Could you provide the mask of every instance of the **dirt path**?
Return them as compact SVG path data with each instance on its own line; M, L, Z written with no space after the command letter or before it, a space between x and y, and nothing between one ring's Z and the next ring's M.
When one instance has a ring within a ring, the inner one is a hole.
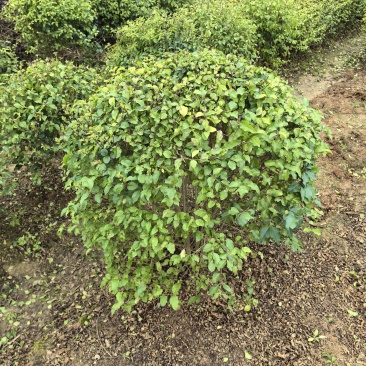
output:
M296 87L299 93L310 98L311 104L325 112L325 122L333 132L333 140L329 142L333 153L319 162L321 171L317 185L325 214L319 224L322 229L321 237L302 234L305 252L294 254L282 246L257 246L265 258L251 259L239 282L250 278L254 283L259 306L250 313L226 313L219 303L206 299L198 306L175 311L153 305L141 306L130 316L120 312L111 318L109 309L114 299L105 291L99 289L100 279L103 275L103 265L98 257L85 257L83 247L75 238L64 236L62 240L55 235L57 224L52 224L66 199L62 194L43 192L28 194L26 187L6 205L12 205L14 211L21 210L20 230L7 218L3 217L0 224L0 252L4 253L0 263L0 365L99 365L103 366L122 365L208 365L318 366L328 364L343 366L366 366L366 97L366 70L350 70L318 76L304 76ZM25 248L32 248L30 256L11 249L11 241L27 233ZM48 248L44 253L37 248L37 243Z

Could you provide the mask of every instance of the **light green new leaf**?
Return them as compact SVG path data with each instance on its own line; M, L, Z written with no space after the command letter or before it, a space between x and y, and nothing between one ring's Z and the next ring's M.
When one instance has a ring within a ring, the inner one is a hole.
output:
M177 310L179 307L179 300L177 296L171 296L169 301L171 306L174 309L172 310Z
M181 107L180 105L179 112L184 118L186 116L188 112L188 108L187 107L182 105Z
M160 304L163 308L167 303L167 301L168 299L166 295L164 295L160 297Z

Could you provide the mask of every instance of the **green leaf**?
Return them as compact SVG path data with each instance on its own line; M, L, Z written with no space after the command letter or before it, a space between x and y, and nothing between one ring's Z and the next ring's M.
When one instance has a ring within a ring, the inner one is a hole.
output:
M295 182L291 184L288 188L288 193L295 193L300 192L301 188L301 185L299 183Z
M213 247L212 244L208 243L209 244L205 244L204 248L203 246L203 251L204 253L208 253L208 252L212 251Z
M221 274L217 272L213 274L212 278L212 282L215 283L219 281L221 277Z
M237 191L238 194L239 192L240 198L243 198L249 191L249 187L243 185L239 187Z
M285 228L288 229L294 229L296 228L298 224L298 220L295 216L293 212L288 212L290 213L286 216L285 217Z
M302 230L306 233L312 233L318 236L321 236L321 230L318 228L313 228L307 227Z
M218 285L213 285L215 286L211 286L208 292L208 295L213 295L217 293L218 289Z
M240 127L243 131L253 133L253 134L257 132L255 128L248 122L244 120L242 120L240 126Z
M240 250L241 253L244 258L246 258L248 254L252 253L252 250L250 248L246 247L242 247Z
M252 359L252 355L246 350L244 350L244 353L245 359L250 360Z
M230 161L229 160L228 165L231 170L235 170L236 168L236 163L232 161Z
M102 196L99 192L98 194L96 194L94 198L97 203L101 203L102 201Z
M210 209L216 205L216 202L211 200L208 202L207 208L208 206L208 209Z
M167 250L172 254L174 254L175 250L175 245L173 243L169 243L167 247Z
M253 217L251 213L247 211L248 212L244 212L239 215L238 214L237 221L239 225L239 226L244 227Z
M89 189L89 190L93 190L92 189L94 185L95 178L94 177L92 178L83 178L82 182L83 186Z
M175 169L178 170L179 170L179 169L182 164L182 159L176 159L174 163Z
M197 161L195 160L191 160L190 162L190 166L193 171L197 166Z
M228 214L233 215L233 216L239 213L240 211L235 207L231 207L229 211L228 210Z
M233 293L233 291L227 284L223 284L223 290L224 288L227 292L232 293Z
M172 293L173 295L177 295L181 287L181 282L179 282L175 283L172 287Z
M186 116L188 112L188 108L182 105L181 107L180 105L179 112L184 118Z
M228 196L228 191L226 190L222 191L220 193L220 200L225 200Z
M125 218L126 217L124 212L122 211L117 211L114 217L115 217L117 224L120 224Z
M212 261L210 261L208 265L208 268L210 272L214 272L216 270L216 266L214 262Z
M160 297L160 304L163 308L167 303L167 301L168 299L166 295L164 295Z
M277 244L279 244L281 240L279 231L277 228L273 227L262 227L260 231L259 241L262 242L264 242L270 239L274 240Z
M236 109L238 105L237 104L236 102L232 101L231 100L228 104L228 106L231 111Z
M173 309L174 310L178 310L179 306L179 300L177 296L171 296L169 301L171 306Z
M117 110L113 110L111 115L113 120L115 120L116 119L118 114L118 110L116 109Z
M195 151L192 151L192 158L193 158L201 151L197 150L193 150Z
M347 311L349 315L349 316L353 317L357 317L358 316L358 312L353 311L348 309Z
M261 141L259 137L255 136L253 136L250 140L250 141L254 146L259 147L261 146Z
M123 304L124 303L118 302L114 304L111 309L111 313L113 316L115 312L120 309Z
M172 157L172 153L170 151L166 150L163 152L164 157L168 159L170 159Z
M199 303L200 301L200 296L198 295L194 295L196 296L191 296L189 299L187 304L188 306L195 303Z
M301 196L303 201L307 200L310 201L316 198L316 190L312 185L308 184L305 188L301 188L300 191Z
M116 102L115 98L111 97L113 98L109 98L109 104L114 107L115 106L115 102Z

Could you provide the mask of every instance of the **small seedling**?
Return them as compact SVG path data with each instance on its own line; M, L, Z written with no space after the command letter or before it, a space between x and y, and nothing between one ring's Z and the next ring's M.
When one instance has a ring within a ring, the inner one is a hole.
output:
M347 311L348 311L349 316L353 317L357 317L358 316L358 312L353 311L348 309Z
M325 358L325 364L328 365L332 364L333 365L338 366L338 363L336 363L337 359L336 356L332 355L330 351L325 351L322 353L322 357Z
M311 342L318 342L319 344L321 338L322 339L326 338L327 337L323 335L319 335L319 332L317 328L313 333L313 336L308 338L308 341Z
M245 359L250 360L252 359L252 355L246 350L244 350L244 353Z

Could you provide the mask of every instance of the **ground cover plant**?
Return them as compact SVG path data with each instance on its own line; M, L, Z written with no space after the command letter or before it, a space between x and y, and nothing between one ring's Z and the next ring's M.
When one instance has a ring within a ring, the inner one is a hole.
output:
M313 184L317 171L315 160L319 153L327 151L318 134L323 130L320 115L306 104L300 103L285 83L267 70L248 65L244 59L208 50L197 53L168 54L164 60L151 59L138 63L134 67L120 70L113 80L87 101L82 101L75 106L76 119L68 126L64 141L67 153L64 160L69 177L67 185L76 192L76 197L65 212L71 215L76 233L81 233L88 248L102 249L108 272L104 280L117 298L113 311L121 307L129 311L136 303L160 299L161 306L168 302L175 310L180 306L179 294L181 287L190 287L194 294L189 303L198 301L201 292L228 300L229 306L242 296L227 285L226 276L237 276L250 252L248 239L263 243L271 241L278 244L284 240L296 251L300 246L295 234L305 217L316 218L318 202Z

